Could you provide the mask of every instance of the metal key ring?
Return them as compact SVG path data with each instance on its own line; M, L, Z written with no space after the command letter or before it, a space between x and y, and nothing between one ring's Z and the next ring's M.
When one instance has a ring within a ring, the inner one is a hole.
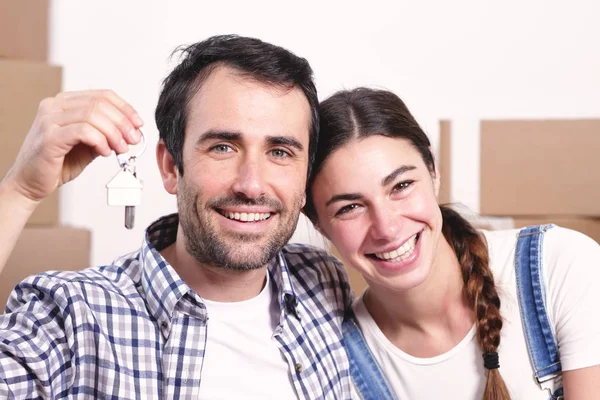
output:
M141 141L142 147L136 155L128 156L129 152L124 153L120 154L116 154L118 164L120 168L124 168L133 161L137 158L141 156L145 151L147 146L145 135L142 130L138 128L141 134ZM123 158L128 157L125 159Z

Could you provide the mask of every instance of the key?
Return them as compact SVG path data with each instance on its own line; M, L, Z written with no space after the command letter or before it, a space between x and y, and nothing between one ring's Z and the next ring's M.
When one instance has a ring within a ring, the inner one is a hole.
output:
M124 226L128 229L133 229L135 220L135 207L141 204L141 192L143 187L142 183L137 177L135 170L135 158L132 157L112 179L106 186L107 190L107 203L111 206L125 206L125 221Z
M125 224L124 224L127 229L131 229L134 227L135 217L135 206L125 206Z

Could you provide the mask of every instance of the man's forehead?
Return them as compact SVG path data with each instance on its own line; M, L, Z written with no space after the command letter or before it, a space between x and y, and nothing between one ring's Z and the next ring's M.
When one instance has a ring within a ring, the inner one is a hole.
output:
M191 100L195 100L196 105L200 104L204 101L210 101L216 94L220 97L227 97L223 95L232 95L259 90L269 94L272 98L284 100L288 98L297 97L300 104L304 101L308 107L308 100L300 87L292 84L285 84L266 82L266 78L253 75L249 72L224 64L219 64L210 68L207 72L209 74L199 76L198 86L193 89L196 92L191 96Z
M266 141L269 136L295 136L307 145L311 124L311 113L308 101L301 89L296 87L291 89L263 83L253 79L246 78L225 67L220 67L212 72L195 96L191 100L188 107L187 129L192 129L198 134L213 131L229 132L238 134L240 138L262 138Z

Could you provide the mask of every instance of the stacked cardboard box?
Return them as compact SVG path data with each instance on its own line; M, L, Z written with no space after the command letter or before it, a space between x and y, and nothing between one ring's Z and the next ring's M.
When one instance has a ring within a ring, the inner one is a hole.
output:
M49 34L48 30L49 0L1 0L0 5L0 132L2 136L2 146L0 146L0 179L4 177L16 158L23 141L31 126L41 100L57 94L61 88L61 68L47 64ZM5 302L14 285L27 276L49 269L67 270L87 267L90 259L90 231L60 226L58 192L42 202L31 217L10 258L0 273L0 313L4 308Z
M552 222L564 227L580 231L600 243L600 120L553 120L481 121L481 156L480 213L485 216L511 217L516 227Z
M464 210L465 215L477 226L487 229L521 228L527 226L548 223L552 223L582 232L600 243L600 132L600 120L485 120L480 122L480 216ZM459 137L450 137L451 126L449 121L440 121L440 147L439 162L442 180L447 185L440 193L440 203L457 201L450 194L450 169L453 163L460 160L450 160L450 144L460 145Z

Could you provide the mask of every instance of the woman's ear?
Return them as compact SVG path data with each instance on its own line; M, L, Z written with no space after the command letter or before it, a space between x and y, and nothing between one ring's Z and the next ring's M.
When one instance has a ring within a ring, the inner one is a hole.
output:
M171 194L177 194L179 173L172 156L166 148L165 142L161 139L157 145L156 152L157 162L160 172L165 190Z

